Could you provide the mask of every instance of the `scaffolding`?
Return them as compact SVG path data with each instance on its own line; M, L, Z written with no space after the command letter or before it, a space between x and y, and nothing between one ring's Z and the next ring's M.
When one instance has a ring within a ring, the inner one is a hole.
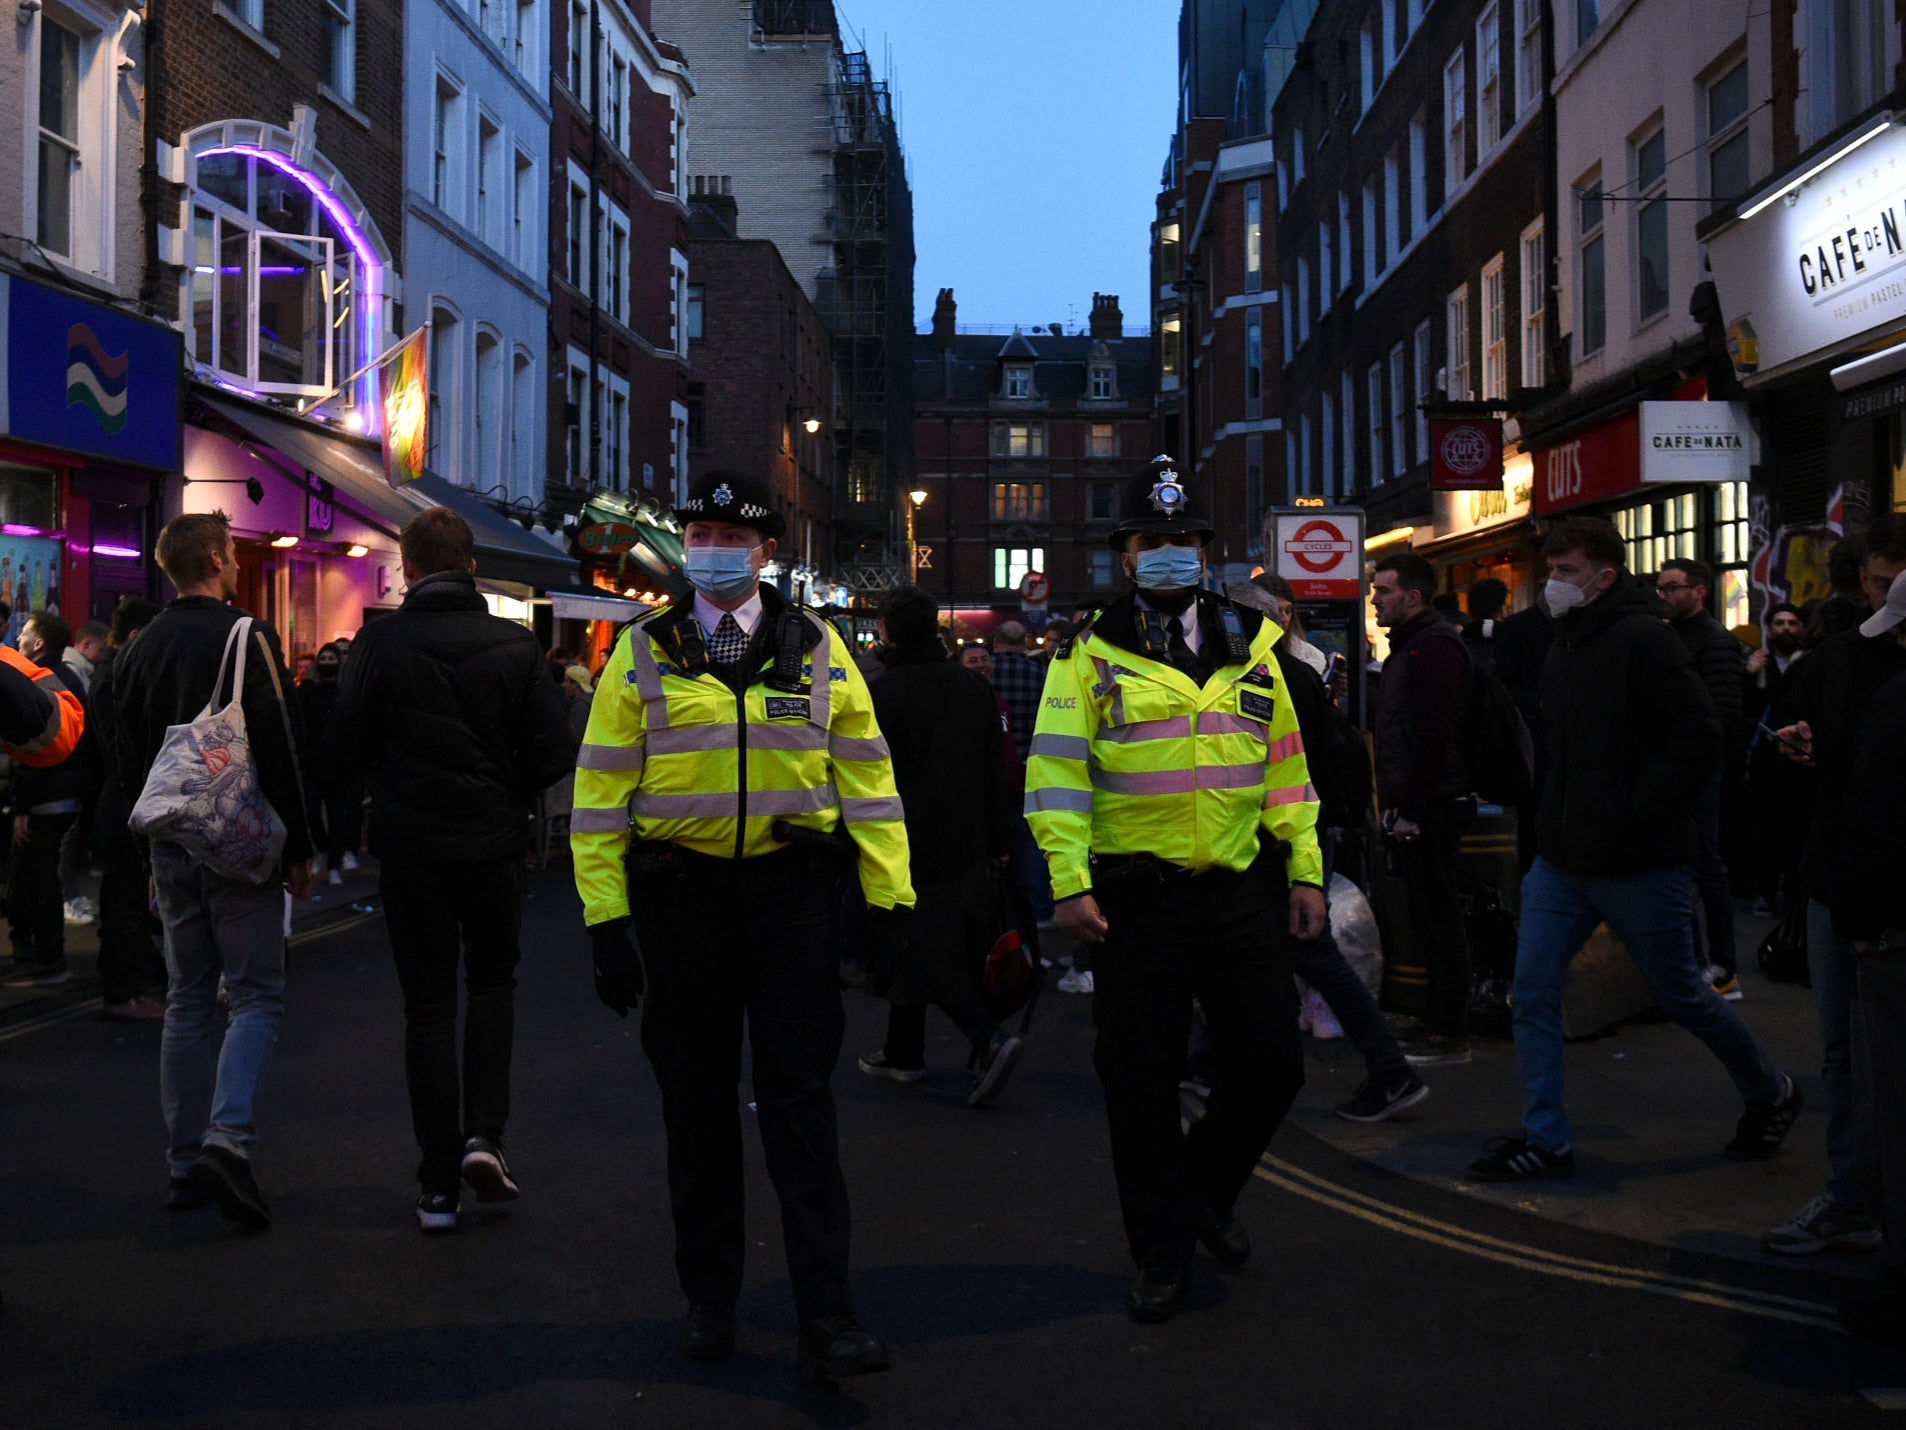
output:
M837 389L836 428L839 484L835 506L840 561L854 590L878 591L905 580L906 553L896 546L894 479L911 471L911 299L913 264L910 196L888 82L875 79L865 52L843 52L828 97L831 128L832 192L823 230L834 261L819 274L817 306L833 337Z

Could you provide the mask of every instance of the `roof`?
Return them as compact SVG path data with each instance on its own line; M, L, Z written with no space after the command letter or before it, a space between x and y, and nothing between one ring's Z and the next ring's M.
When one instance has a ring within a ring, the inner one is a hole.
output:
M1084 334L1039 337L1036 347L1018 333L1002 348L997 334L955 334L949 351L935 334L914 335L914 384L916 401L951 400L983 401L1000 395L1002 361L1032 359L1034 391L1042 399L1063 401L1082 400L1088 391L1089 370L1094 358L1116 365L1116 389L1120 403L1149 402L1157 385L1151 340L1148 336L1103 340ZM1023 345L1025 353L1010 351L1015 344Z

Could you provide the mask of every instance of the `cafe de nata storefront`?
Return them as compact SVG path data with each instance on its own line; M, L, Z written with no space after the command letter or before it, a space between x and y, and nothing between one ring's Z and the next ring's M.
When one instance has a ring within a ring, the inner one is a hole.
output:
M1892 111L1868 116L1803 155L1786 173L1701 229L1728 333L1729 353L1765 439L1764 510L1756 510L1755 546L1779 554L1799 546L1781 539L1790 533L1819 532L1805 569L1772 572L1777 594L1797 600L1824 592L1819 566L1832 515L1849 531L1859 531L1870 513L1906 510L1906 127Z

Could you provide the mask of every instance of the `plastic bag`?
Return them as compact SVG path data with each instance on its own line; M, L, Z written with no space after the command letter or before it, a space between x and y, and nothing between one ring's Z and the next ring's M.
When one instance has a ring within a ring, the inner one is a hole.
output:
M1332 873L1327 894L1331 932L1341 953L1374 997L1381 997L1384 965L1379 930L1373 910L1363 891L1341 873Z

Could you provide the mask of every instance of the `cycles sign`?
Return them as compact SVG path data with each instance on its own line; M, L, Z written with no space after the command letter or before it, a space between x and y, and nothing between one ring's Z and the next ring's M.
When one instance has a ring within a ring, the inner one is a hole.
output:
M1360 599L1362 585L1363 513L1334 508L1323 515L1314 510L1275 512L1270 518L1270 545L1277 573L1289 581L1298 600Z

